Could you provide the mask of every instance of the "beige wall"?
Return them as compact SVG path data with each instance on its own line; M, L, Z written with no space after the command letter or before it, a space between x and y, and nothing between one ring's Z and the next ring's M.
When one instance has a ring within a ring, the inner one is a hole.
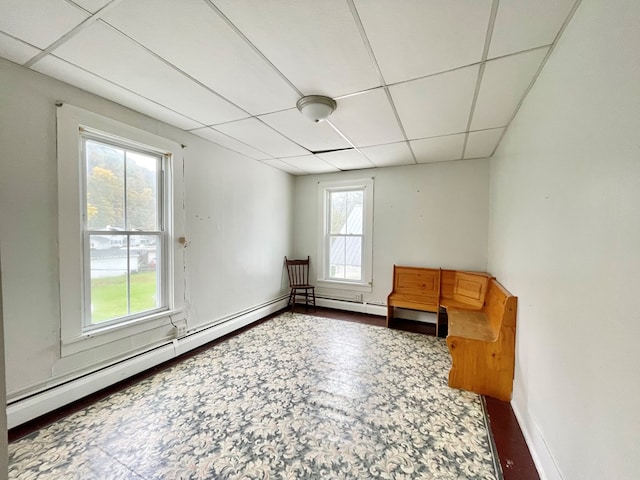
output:
M489 268L519 299L515 393L513 402L545 478L571 480L636 479L640 471L640 348L640 312L638 305L640 261L640 135L640 2L633 0L610 2L583 0L491 162L491 204Z

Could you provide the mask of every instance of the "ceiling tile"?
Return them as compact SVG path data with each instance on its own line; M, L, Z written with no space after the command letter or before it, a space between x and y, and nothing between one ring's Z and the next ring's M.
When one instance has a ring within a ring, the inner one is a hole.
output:
M109 12L103 19L108 22L185 72L197 79L237 105L255 115L293 107L300 95L267 64L207 3L200 0L155 2L151 9L148 2L124 2Z
M470 129L477 130L506 126L521 100L538 69L548 50L547 48L543 48L494 60L487 62L481 84Z
M181 74L145 50L101 22L96 22L76 35L53 52L57 56L81 67L94 72L100 76L192 118L204 124L211 124L240 119L247 116L244 112Z
M238 140L275 157L283 157L304 155L310 153L295 143L284 137L262 122L254 118L250 118L242 120L215 126L215 129Z
M293 157L282 159L282 161L299 169L307 174L313 174L335 172L340 170L324 161L316 155L305 155L307 156Z
M386 82L394 83L448 70L481 61L491 8L491 0L459 0L454 2L437 0L386 0L380 1L356 0L355 3L369 40Z
M321 159L341 170L350 170L368 168L372 168L376 166L370 161L366 157L356 150L349 150L339 151L321 154L317 154Z
M465 159L472 158L483 158L490 157L493 153L504 130L504 128L498 128L487 130L470 132L468 136L464 157Z
M11 61L19 64L23 64L42 51L21 41L4 34L0 32L0 57L5 58Z
M78 87L107 99L115 102L156 119L185 130L203 126L201 124L165 107L118 86L53 56L48 55L33 65L31 69Z
M337 101L337 108L329 120L351 141L358 147L403 141L404 137L384 89L380 88L365 93L344 98Z
M259 151L228 136L209 127L197 129L189 131L192 133L236 152L257 160L263 160L272 158L268 154Z
M417 163L425 163L445 161L461 159L464 143L465 134L452 135L411 141L410 143L416 157Z
M415 164L413 156L406 142L399 142L401 143L396 143L366 147L361 149L362 153L373 163L378 167L383 167L399 165Z
M212 1L279 70L305 94L321 94L334 97L367 89L379 85L379 80L346 1L342 0L325 0L321 2L309 0L299 1L225 0Z
M42 49L46 48L86 19L90 15L64 0L3 0L0 4L0 30Z
M288 138L311 151L319 151L350 147L349 143L336 132L328 123L324 122L314 123L302 116L296 108L262 116L259 118Z
M94 13L101 9L106 5L110 3L115 0L72 0L77 4L84 8L93 14Z
M568 16L576 0L500 0L489 51L489 59L536 47L551 44Z
M462 132L466 130L467 124L476 84L479 66L473 66L393 86L389 89L406 132L409 139L416 139Z
M283 161L276 159L272 159L270 160L266 160L261 163L263 163L271 166L278 169L294 175L303 175L306 173L298 168L286 163Z

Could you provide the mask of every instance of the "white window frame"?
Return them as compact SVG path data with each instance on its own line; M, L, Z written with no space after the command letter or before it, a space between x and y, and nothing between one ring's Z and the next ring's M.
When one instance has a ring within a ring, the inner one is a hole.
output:
M372 292L373 234L373 214L374 178L360 178L356 179L325 182L318 183L318 247L317 284L322 287L367 292ZM329 227L329 192L348 190L364 189L363 216L362 278L360 281L341 279L329 279L330 232Z
M184 233L184 214L182 206L182 154L180 145L172 141L65 103L57 108L58 208L59 265L61 332L61 353L63 357L84 351L165 325L182 313L184 304L184 261L182 244L178 240ZM165 249L163 288L165 295L164 308L140 316L133 315L120 322L105 322L104 326L90 325L85 321L87 308L85 300L85 258L83 245L84 239L84 178L86 167L82 152L82 131L95 133L104 139L159 153L165 156L162 192Z

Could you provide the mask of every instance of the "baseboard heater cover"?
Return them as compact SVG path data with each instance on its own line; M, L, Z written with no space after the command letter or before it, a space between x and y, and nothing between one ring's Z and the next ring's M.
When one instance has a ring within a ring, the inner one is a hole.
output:
M362 313L381 316L386 316L387 310L386 306L370 304L363 302L359 302L322 297L316 297L316 303L318 306Z
M204 329L175 340L95 372L50 388L44 391L14 402L7 406L7 427L11 429L22 424L103 389L125 379L163 363L248 325L286 307L286 297L274 302L243 313L224 321L216 323Z

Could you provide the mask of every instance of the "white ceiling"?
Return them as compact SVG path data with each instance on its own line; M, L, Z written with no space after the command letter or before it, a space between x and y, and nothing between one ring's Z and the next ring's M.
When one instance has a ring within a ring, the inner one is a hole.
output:
M0 0L0 57L97 94L294 175L487 157L491 156L544 63L549 52L579 0L108 0ZM339 106L327 122L315 124L302 117L294 106L299 97L313 94L332 96Z

